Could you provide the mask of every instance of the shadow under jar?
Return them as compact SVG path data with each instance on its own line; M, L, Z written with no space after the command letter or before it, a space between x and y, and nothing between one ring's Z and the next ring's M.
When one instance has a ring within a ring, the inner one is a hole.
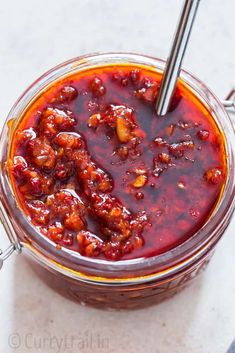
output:
M192 75L183 70L167 117L156 117L154 106L164 66L163 60L130 53L108 53L83 56L59 65L42 76L20 97L10 112L1 135L1 170L0 181L2 210L0 214L14 249L27 254L45 281L59 291L82 303L105 308L129 309L153 304L171 296L188 284L207 266L216 245L229 223L234 209L234 130L231 120L220 102L206 86Z

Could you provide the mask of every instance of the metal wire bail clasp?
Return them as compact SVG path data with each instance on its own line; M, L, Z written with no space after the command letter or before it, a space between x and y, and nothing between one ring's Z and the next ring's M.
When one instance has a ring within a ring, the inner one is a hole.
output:
M2 267L4 262L13 252L20 253L21 251L21 246L18 239L13 227L8 216L4 207L1 201L0 202L0 219L10 241L10 244L3 252L0 248L0 270Z
M222 103L226 109L232 110L235 111L235 88L233 88L228 95L225 100L222 101Z
M11 243L7 249L3 251L0 248L0 269L2 268L3 264L3 263L15 250L15 246L12 244Z

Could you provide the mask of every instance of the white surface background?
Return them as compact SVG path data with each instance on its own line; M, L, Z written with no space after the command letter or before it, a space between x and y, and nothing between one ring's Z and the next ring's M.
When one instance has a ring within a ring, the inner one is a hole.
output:
M35 353L62 353L87 352L104 353L118 352L139 353L224 353L235 336L235 234L235 218L220 243L212 261L203 278L174 298L152 308L130 312L107 312L84 307L65 299L50 289L36 277L22 256L11 258L5 265L0 274L0 352ZM69 58L89 52L118 50L135 51L166 58L172 34L177 20L181 1L177 0L38 0L1 0L0 13L0 122L2 126L8 111L16 99L27 86L47 69ZM235 4L233 0L209 0L202 1L184 66L203 80L223 99L235 82L235 28L234 24ZM79 343L79 348L71 347L71 335L76 337ZM103 347L99 347L97 341L98 334L104 339ZM86 343L86 338L92 336L95 343ZM54 336L62 346L58 348L55 340L48 341Z

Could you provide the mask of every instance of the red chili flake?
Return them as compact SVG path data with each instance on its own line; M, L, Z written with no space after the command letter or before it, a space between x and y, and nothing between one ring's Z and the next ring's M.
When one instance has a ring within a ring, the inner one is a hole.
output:
M56 166L54 172L54 178L58 180L65 180L72 176L72 175L74 172L74 163L70 161L64 163L61 161L59 161Z
M53 186L53 179L47 176L42 176L42 174L35 170L28 168L27 168L23 170L23 182L19 187L20 192L25 195L27 199L32 198L35 196L40 196L44 195L49 194Z
M54 142L55 144L64 148L72 149L76 149L81 147L84 145L83 140L79 134L73 133L69 133L61 132L55 137Z
M101 115L99 114L94 114L90 116L88 122L88 126L93 128L97 128L99 124L101 119Z
M140 200L144 199L144 194L142 192L138 192L135 194L135 198L138 200Z
M159 84L155 82L149 82L145 83L143 88L138 89L135 94L136 96L137 97L145 101L146 102L152 103L156 101L156 99L158 92L159 88Z
M64 223L65 227L70 230L78 231L83 229L85 228L85 224L84 222L77 212L77 210L73 211L69 214L65 216Z
M67 247L71 247L73 245L74 241L73 234L69 233L65 235L62 240L63 245Z
M116 153L122 161L125 161L128 157L129 153L129 149L125 146L121 146L117 149Z
M77 89L72 86L64 86L60 91L57 99L55 100L62 103L66 102L70 102L77 98L78 94Z
M104 96L106 92L106 90L101 79L100 78L96 76L91 80L89 84L89 88L94 95L94 96L99 97Z
M200 140L204 141L208 140L209 136L209 131L205 130L201 130L197 132L197 136Z
M91 257L98 256L101 250L102 244L101 240L97 239L97 238L95 235L88 231L80 231L77 235L77 239L80 249L81 252L86 256Z
M165 128L167 129L165 129L168 136L172 136L174 132L175 128L175 125L174 124L170 124L170 125Z
M177 127L183 130L187 130L191 128L191 124L187 121L184 121L180 120L179 122L178 120Z
M200 214L199 210L192 208L189 210L190 217L191 216L196 219L200 216Z
M144 243L144 241L142 237L140 236L136 236L134 239L134 247L135 249L143 247Z
M124 254L128 254L132 252L134 247L132 243L129 241L127 241L123 244L122 249L122 253Z
M171 156L170 158L169 154L165 153L161 153L159 154L158 155L158 159L161 163L165 164L169 164L171 161Z
M128 79L126 78L122 78L121 80L121 84L124 88L125 87L128 85Z
M112 78L115 82L116 81L120 82L123 76L124 75L120 72L115 72L112 74Z
M208 182L215 185L220 183L224 181L224 175L221 169L217 168L211 168L213 169L209 169L205 174L205 177Z
M168 154L164 153L161 153L154 157L153 162L153 175L157 177L159 177L162 172L168 169L169 165L170 167L171 158Z
M47 230L47 233L50 239L56 242L61 241L63 239L64 233L64 228L60 222L55 222L55 224L50 225Z
M76 120L73 115L71 111L66 109L64 110L61 109L48 107L42 113L39 122L39 129L41 134L49 138L51 138L55 136L59 131L63 131L70 130L76 125Z
M36 133L33 128L29 128L21 131L17 131L15 137L15 143L18 145L22 145L26 143L30 140L36 137Z
M13 171L15 178L19 181L21 181L24 177L23 171L28 167L26 160L21 156L16 156L14 157L13 166Z
M182 142L174 143L169 146L169 153L175 157L176 158L182 158L180 157L184 156L185 151L194 149L195 145L193 141L184 141Z
M33 221L41 225L46 225L48 222L50 218L50 212L49 210L43 201L37 200L32 200L34 201L26 202L26 204L28 209L31 215L33 215Z
M31 161L35 166L49 170L53 169L55 165L56 161L56 158L55 153L52 147L46 142L45 142L38 138L37 138L30 140L27 145L27 152L29 157Z
M135 83L139 82L140 78L140 70L136 69L132 70L131 70L129 74L130 80L131 78L132 83L137 84Z
M163 147L167 145L167 143L163 138L159 137L158 137L154 139L154 142L155 146L159 147Z

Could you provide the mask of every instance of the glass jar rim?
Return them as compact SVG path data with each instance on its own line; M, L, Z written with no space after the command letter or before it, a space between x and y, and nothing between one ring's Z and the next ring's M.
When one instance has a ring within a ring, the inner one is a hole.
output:
M165 64L163 60L141 54L117 52L119 53L95 53L74 58L59 65L48 71L36 80L19 98L9 113L1 135L1 145L0 154L2 163L2 172L0 176L0 186L5 197L4 206L8 209L8 213L14 213L12 221L18 232L21 227L31 235L27 247L39 260L48 257L59 270L61 261L67 264L63 269L68 275L78 277L82 274L88 274L87 280L92 281L106 282L108 278L114 279L119 282L124 282L130 271L137 282L142 281L149 276L153 275L161 278L179 272L208 251L213 244L217 242L226 227L234 209L234 190L235 186L234 169L234 163L235 139L232 121L219 100L206 85L189 72L182 70L180 77L182 81L192 92L210 111L225 136L226 142L228 170L228 178L220 201L210 217L200 230L185 242L171 250L161 254L150 257L116 261L112 261L85 257L74 251L62 247L59 251L54 242L41 234L30 222L17 205L5 165L11 141L11 134L7 123L11 118L15 119L12 129L14 130L23 113L36 97L40 93L53 82L73 73L94 67L123 64L146 66L151 70L162 72ZM22 242L25 247L27 242Z

